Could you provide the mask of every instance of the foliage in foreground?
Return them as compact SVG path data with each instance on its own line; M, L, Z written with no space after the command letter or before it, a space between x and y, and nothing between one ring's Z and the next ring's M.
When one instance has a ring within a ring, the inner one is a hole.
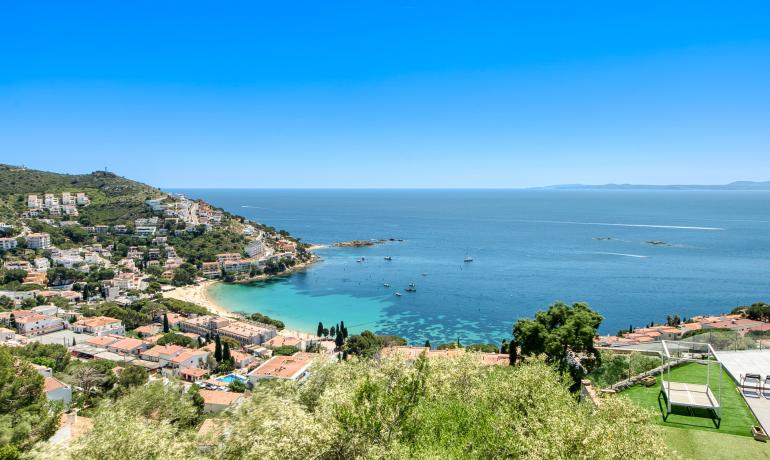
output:
M195 439L194 414L189 395L180 395L158 409L160 390L153 385L135 389L115 403L107 403L96 414L94 431L77 441L66 453L56 452L56 458L150 459L179 458L252 459L445 458L593 458L652 458L665 454L657 429L648 422L648 414L624 398L611 398L598 411L577 401L568 390L569 382L541 359L529 360L515 367L482 366L470 355L428 361L422 358L410 365L396 358L380 362L356 359L343 363L318 366L305 383L268 382L260 385L241 407L216 419L219 434L205 440ZM215 447L203 452L194 448L201 442ZM52 453L38 452L40 458L53 458ZM179 405L183 417L169 407Z

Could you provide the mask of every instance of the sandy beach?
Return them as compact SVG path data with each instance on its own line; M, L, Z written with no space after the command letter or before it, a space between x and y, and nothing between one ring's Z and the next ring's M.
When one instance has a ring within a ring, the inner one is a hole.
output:
M163 293L164 297L172 298L197 304L205 307L213 314L222 316L233 317L238 315L236 315L215 302L208 296L207 291L208 287L220 281L212 280L207 280L194 285L179 287ZM314 334L293 329L285 329L279 332L279 335L296 337L304 339L316 338Z
M179 287L163 293L164 297L172 298L197 304L206 307L211 313L223 316L234 316L231 312L211 300L207 294L207 288L218 281L213 280L207 280L194 285Z

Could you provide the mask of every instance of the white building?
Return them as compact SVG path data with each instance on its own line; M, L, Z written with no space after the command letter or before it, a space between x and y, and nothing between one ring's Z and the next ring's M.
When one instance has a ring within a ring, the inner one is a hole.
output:
M24 317L15 319L17 329L21 335L39 335L57 331L65 328L64 321L60 318L54 317L47 315L35 313Z
M79 205L86 205L90 203L90 199L87 197L85 193L80 192L76 194L76 204Z
M47 249L51 247L51 241L49 233L31 233L26 236L26 240L27 246L31 249Z
M72 392L70 387L54 377L44 377L44 390L46 394L46 398L50 401L62 401L65 407L70 405L72 397Z
M5 250L10 250L16 248L18 243L17 244L17 239L13 238L3 237L5 238L0 238L0 249Z
M266 248L262 240L259 239L251 241L246 247L245 250L249 257L253 258L257 258L262 257L267 254Z
M146 237L152 236L154 235L156 231L156 227L152 226L137 226L135 229L135 233L137 236Z
M30 209L38 209L42 206L40 200L37 195L31 193L28 197L27 207Z
M72 197L70 193L71 192L64 192L62 193L61 204L64 205L71 205L75 204L75 202Z

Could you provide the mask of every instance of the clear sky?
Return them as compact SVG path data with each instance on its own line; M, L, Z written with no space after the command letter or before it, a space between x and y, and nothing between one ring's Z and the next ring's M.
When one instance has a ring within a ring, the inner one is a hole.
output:
M567 183L710 183L770 179L770 3L766 1L563 2L421 1L234 2L102 1L5 1L0 10L0 162L63 172L87 172L103 168L163 187L512 187Z

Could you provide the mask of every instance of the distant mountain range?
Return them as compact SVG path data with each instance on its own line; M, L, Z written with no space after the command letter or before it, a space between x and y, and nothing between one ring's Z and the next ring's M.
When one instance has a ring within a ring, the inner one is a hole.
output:
M770 181L759 182L749 181L736 181L728 184L718 185L650 185L628 184L609 184L599 185L571 184L555 185L536 188L541 189L566 190L770 190Z

